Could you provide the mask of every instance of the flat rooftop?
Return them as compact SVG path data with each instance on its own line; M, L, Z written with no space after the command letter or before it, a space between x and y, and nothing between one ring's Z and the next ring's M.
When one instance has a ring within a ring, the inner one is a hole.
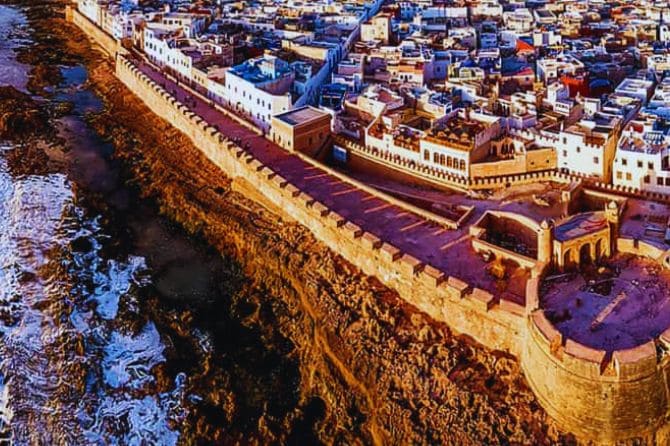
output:
M312 107L307 106L286 112L274 117L292 126L295 126L319 119L325 116L328 116L328 113L322 111Z
M589 234L597 232L606 228L607 222L603 212L595 212L591 213L584 213L576 215L558 224L554 231L554 235L555 239L562 242L582 237Z

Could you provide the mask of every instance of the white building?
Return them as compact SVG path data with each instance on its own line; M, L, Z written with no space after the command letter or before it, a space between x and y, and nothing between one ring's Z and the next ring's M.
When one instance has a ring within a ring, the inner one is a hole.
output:
M651 117L643 117L631 122L624 130L617 146L616 156L613 169L613 184L627 186L655 192L670 193L670 167L668 161L670 150L670 128L661 121Z
M524 8L520 8L513 11L508 11L503 13L503 20L507 28L514 31L523 33L531 31L535 25L535 19L529 9Z
M557 152L557 167L576 174L595 177L607 182L611 180L612 164L616 148L617 137L621 121L618 117L610 120L601 119L597 116L590 120L584 119L566 129L559 132L558 137L553 146Z
M295 74L286 62L273 56L263 56L258 58L249 60L228 70L225 77L226 100L231 107L246 114L257 126L266 131L270 128L272 116L290 110L292 106L292 100L290 91L295 78Z
M648 100L652 95L654 84L652 81L642 79L630 78L625 78L619 85L614 92L620 95L639 99L644 104L646 104Z
M545 58L537 61L537 73L538 79L546 83L559 78L564 75L574 75L584 70L584 64L572 55L562 54L554 58Z

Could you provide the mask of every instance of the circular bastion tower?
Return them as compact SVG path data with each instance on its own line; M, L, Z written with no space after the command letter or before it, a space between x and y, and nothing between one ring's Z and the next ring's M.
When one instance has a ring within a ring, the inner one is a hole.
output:
M526 339L521 350L521 367L539 402L562 429L572 432L581 440L598 445L613 445L625 440L642 439L642 444L670 444L670 315L666 315L664 304L655 307L660 299L670 298L670 272L661 260L670 255L670 250L642 252L643 242L619 238L620 220L620 207L613 200L604 206L604 211L579 214L556 223L542 221L537 230L538 260L546 265L544 278L534 282L527 294L527 317ZM599 291L574 268L566 275L558 262L567 250L560 245L573 246L578 240L590 240L591 246L602 244L601 255L591 257L600 265L623 258L630 258L632 263L620 262L625 270L604 280L612 283L611 291ZM647 319L654 308L658 308L655 318ZM623 252L618 258L615 254L618 246ZM648 276L647 271L655 268L657 272ZM559 273L547 279L552 271ZM656 280L654 287L648 284Z

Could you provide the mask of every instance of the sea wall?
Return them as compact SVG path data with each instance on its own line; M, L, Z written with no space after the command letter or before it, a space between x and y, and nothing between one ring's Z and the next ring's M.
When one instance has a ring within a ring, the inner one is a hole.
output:
M97 26L81 13L75 7L68 5L66 8L66 18L77 26L91 39L105 51L110 56L114 58L119 51L123 50L123 49L119 42L110 35Z
M365 274L377 277L388 286L396 290L408 302L438 321L445 322L456 332L466 334L487 346L519 355L524 333L524 316L517 311L511 311L492 294L475 288L455 277L446 277L443 273L367 232L311 197L308 190L302 191L233 143L142 73L124 57L119 55L117 59L117 77L156 114L169 122L190 138L199 149L228 176L234 179L243 179L291 219L299 222L330 248L361 269Z

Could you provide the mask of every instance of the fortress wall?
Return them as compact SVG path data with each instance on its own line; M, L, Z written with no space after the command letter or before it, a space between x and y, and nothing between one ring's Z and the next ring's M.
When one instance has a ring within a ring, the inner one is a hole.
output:
M536 310L529 319L528 334L522 355L522 367L531 387L545 409L563 428L583 437L610 444L622 439L639 436L651 438L662 423L668 408L666 377L670 370L667 356L659 363L654 340L629 350L615 351L609 359L604 351L593 349L570 340L565 341L557 330L546 318L542 310Z
M361 269L365 274L375 276L395 290L408 302L437 320L448 324L455 332L467 334L487 346L519 355L525 328L524 317L518 310L512 311L499 303L497 298L484 290L474 289L457 278L447 277L441 272L358 227L311 197L308 190L302 191L227 139L214 128L208 125L141 72L121 55L117 60L117 77L156 114L169 122L189 137L206 156L232 178L243 178L279 209L283 210L289 219L298 221L330 248Z
M112 57L116 57L116 53L122 48L119 42L110 35L108 34L82 14L75 7L68 5L66 8L66 18L75 24L108 54Z

